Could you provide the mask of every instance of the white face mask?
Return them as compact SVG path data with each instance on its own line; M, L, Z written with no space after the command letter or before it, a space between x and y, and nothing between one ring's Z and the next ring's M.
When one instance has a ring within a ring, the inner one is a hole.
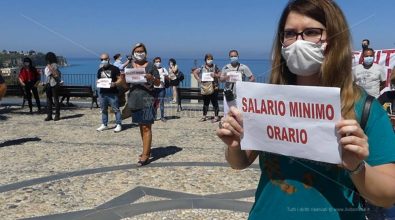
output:
M301 76L310 76L314 74L319 72L324 59L324 51L326 47L326 43L318 44L303 40L297 40L292 44L287 47L283 47L281 52L283 57L286 61L286 63L290 71L295 74Z
M143 52L141 53L134 53L134 57L137 61L141 61L145 59L145 53Z
M213 60L208 60L205 62L209 65L211 65L213 62Z
M157 68L161 67L161 63L159 62L155 62L154 64Z

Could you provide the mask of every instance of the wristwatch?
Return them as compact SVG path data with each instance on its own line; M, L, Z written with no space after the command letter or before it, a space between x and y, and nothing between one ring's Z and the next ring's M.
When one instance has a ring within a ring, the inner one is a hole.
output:
M366 162L363 159L363 162L362 160L354 170L350 170L346 169L346 170L350 176L351 175L358 174L362 172L365 167Z

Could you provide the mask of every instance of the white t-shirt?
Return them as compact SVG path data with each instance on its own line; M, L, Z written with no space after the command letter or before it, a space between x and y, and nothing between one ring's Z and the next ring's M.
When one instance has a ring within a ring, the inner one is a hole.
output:
M354 79L356 83L357 84L363 88L364 88L367 93L372 96L376 98L378 98L380 94L380 83L386 81L387 74L385 69L383 66L373 63L373 64L369 69L365 69L363 65L361 64L357 65L353 70Z
M159 69L158 70L160 77L160 82L161 82L159 86L155 86L154 84L154 88L165 88L164 84L165 82L165 76L168 76L169 75L168 71L164 68L163 67Z

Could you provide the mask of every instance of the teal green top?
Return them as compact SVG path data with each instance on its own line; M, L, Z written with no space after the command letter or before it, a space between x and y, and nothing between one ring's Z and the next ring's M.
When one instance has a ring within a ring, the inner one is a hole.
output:
M359 198L354 190L354 186L348 174L341 168L335 165L268 153L262 151L259 156L260 167L262 172L256 194L255 202L250 213L249 220L259 219L294 220L301 219L305 220L312 219L316 220L331 219L345 219L349 220L360 219L365 219L363 210ZM395 136L388 116L378 101L374 100L371 107L369 118L366 125L365 132L368 137L370 154L366 161L369 165L374 166L388 163L395 162ZM355 105L356 117L360 118L366 94Z

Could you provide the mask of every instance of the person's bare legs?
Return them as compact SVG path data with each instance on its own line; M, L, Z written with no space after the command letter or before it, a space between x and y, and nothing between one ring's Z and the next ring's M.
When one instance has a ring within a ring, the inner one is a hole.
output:
M143 146L143 152L141 156L140 161L145 161L149 159L151 151L152 137L152 135L151 124L148 124L144 125L140 125L140 130L142 138Z

